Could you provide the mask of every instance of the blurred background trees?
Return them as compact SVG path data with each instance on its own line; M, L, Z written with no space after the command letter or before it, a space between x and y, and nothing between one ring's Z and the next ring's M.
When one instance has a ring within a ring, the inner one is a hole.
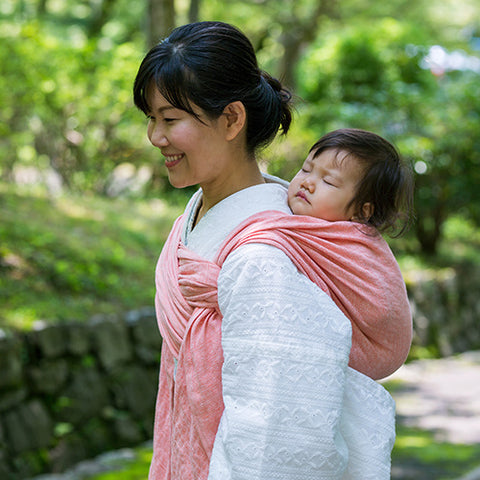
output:
M119 176L138 193L159 195L170 191L159 155L147 143L141 115L132 105L131 88L138 65L147 49L170 31L172 27L190 21L212 19L227 21L240 27L253 41L262 67L285 80L297 96L297 115L292 133L262 153L262 160L270 172L289 179L305 155L309 146L326 131L345 126L370 129L391 139L411 163L417 177L415 243L414 250L435 254L447 220L453 215L467 219L477 226L480 220L480 76L480 6L475 0L394 0L387 2L364 0L141 0L3 0L0 6L0 178L6 182L28 182L33 177L54 189L115 195L125 190L117 186Z

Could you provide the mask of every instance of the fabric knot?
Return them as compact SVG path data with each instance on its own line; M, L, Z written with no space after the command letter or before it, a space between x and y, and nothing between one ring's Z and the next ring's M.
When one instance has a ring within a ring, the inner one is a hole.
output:
M218 309L217 282L220 269L218 265L203 258L186 248L183 244L180 244L178 250L178 281L181 292L187 303L193 308L209 308Z

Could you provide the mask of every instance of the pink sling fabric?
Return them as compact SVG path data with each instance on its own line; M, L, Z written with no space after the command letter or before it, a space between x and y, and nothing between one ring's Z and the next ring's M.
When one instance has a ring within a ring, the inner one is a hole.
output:
M163 340L159 390L157 398L154 432L154 452L149 476L150 480L207 479L210 458L219 422L224 408L222 396L221 373L223 358L221 343L221 315L218 309L217 280L221 265L232 250L246 243L265 243L280 248L292 259L298 269L328 293L352 321L353 331L350 366L376 379L399 367L407 355L411 339L411 319L404 283L395 260L388 247L381 237L368 237L351 222L323 222L309 217L291 216L274 210L252 216L232 233L220 249L214 262L208 261L188 250L180 241L183 217L178 218L161 253L156 271L156 307L159 327Z
M159 327L163 340L161 365L154 426L154 450L149 475L150 480L203 480L207 478L209 462L218 425L224 408L222 396L221 373L223 358L221 343L221 316L218 310L217 293L217 279L220 269L217 265L206 260L185 248L180 241L183 217L179 217L174 225L160 256L156 271L156 308Z
M220 265L232 250L246 243L264 243L275 246L286 253L298 269L331 297L352 323L352 345L349 366L376 380L386 377L398 369L407 358L412 340L412 318L405 284L397 262L385 240L375 231L366 232L365 227L353 222L330 222L307 216L288 215L279 212L265 211L251 217L231 233L217 260Z

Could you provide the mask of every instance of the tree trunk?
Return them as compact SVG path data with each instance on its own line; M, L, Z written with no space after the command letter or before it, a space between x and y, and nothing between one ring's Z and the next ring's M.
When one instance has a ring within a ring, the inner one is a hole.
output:
M41 17L46 14L47 10L47 1L49 0L39 0L37 4L37 16L40 17Z
M147 17L147 43L148 47L152 47L167 36L175 26L175 11L174 0L148 0Z
M189 22L191 23L199 21L199 14L200 10L201 0L190 0L190 3L188 17Z
M425 212L423 213L419 212L416 222L416 236L418 241L419 241L422 253L429 255L435 255L437 251L438 245L442 235L442 229L446 215L444 206L438 203L434 208L432 212Z
M109 18L111 10L116 0L102 0L102 1L98 9L95 10L92 16L88 30L89 37L96 37L100 35L103 27L107 22Z
M296 86L295 67L301 55L303 47L312 42L317 35L322 17L336 18L336 12L337 0L317 0L317 6L308 18L300 18L295 11L290 12L289 20L283 24L283 32L280 40L284 49L284 53L280 62L280 77L285 85L294 90Z

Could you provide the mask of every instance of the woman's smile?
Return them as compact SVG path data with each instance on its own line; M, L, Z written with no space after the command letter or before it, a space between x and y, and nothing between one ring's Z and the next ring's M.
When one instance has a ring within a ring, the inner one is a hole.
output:
M170 155L163 154L165 158L165 166L168 168L172 168L178 164L180 163L184 156L184 154L180 154Z

